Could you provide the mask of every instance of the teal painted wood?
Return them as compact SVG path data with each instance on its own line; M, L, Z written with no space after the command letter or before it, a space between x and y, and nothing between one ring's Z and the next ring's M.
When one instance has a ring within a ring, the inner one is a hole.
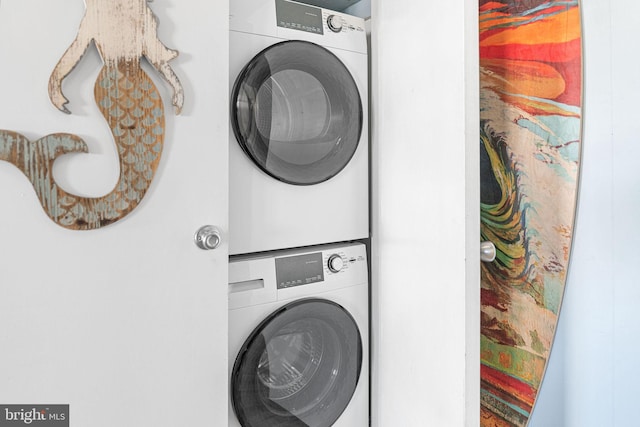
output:
M64 54L53 71L49 83L50 100L59 110L68 113L67 100L62 93L62 81L72 71L92 43L96 46L105 64L94 86L95 100L113 135L118 151L120 172L118 181L112 191L102 197L83 197L69 193L60 188L53 177L53 164L59 156L69 153L86 153L88 149L84 141L77 136L66 133L55 133L31 142L21 134L8 130L0 130L0 160L10 162L23 172L32 184L43 208L48 217L62 227L77 230L87 230L99 228L122 219L138 206L152 183L162 152L165 133L164 109L161 97L153 82L140 66L140 58L145 57L174 90L172 101L178 115L183 105L183 87L167 63L179 53L167 48L156 37L157 22L145 0L128 0L116 2L102 2L88 0L86 13L81 23L77 37Z
M68 153L84 153L88 151L85 142L77 136L64 133L51 134L35 141L30 141L22 135L9 131L0 131L0 159L12 163L25 174L32 184L46 214L56 223L66 228L82 230L95 229L112 223L124 217L138 206L152 182L162 151L164 135L164 112L160 96L154 84L143 71L120 70L104 67L95 84L96 101L112 132L118 149L120 170L119 180L111 192L101 197L81 197L67 192L58 186L52 174L55 158Z

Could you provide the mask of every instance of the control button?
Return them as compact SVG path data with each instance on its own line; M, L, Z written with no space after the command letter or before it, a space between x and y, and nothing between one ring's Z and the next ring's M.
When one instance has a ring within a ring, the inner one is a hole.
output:
M327 19L327 24L330 30L337 33L341 32L341 31L343 27L344 21L342 17L335 15L329 15Z
M329 257L328 262L328 267L331 272L336 273L340 272L343 268L344 266L344 262L341 256L337 254L334 254Z

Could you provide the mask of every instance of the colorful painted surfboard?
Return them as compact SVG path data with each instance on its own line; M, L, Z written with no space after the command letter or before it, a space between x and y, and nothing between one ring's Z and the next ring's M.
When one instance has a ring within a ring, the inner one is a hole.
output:
M534 406L550 354L565 286L574 228L581 152L582 74L581 14L579 1L519 0L479 0L481 85L480 102L481 196L481 239L495 243L497 255L495 262L482 264L481 313L481 425L487 427L526 426Z

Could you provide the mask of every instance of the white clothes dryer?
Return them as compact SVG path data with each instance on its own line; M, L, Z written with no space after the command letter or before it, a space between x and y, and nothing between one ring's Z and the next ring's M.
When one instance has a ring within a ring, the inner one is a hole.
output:
M343 245L327 245L299 250L280 251L252 256L231 257L229 273L229 371L230 393L229 427L365 427L369 425L369 344L368 275L365 246L357 243Z
M367 47L364 21L359 18L287 0L232 0L230 4L230 49L231 123L229 155L230 163L230 211L229 242L231 254L243 254L367 238L369 232L368 209L368 78Z

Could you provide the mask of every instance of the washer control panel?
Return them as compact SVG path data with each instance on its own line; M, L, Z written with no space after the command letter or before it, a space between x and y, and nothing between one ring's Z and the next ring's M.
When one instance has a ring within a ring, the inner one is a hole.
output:
M345 264L343 259L341 255L337 254L334 254L330 255L327 262L327 266L331 273L336 273L340 272L343 268Z
M323 250L275 257L275 272L277 289L282 289L295 287L334 280L346 279L357 272L363 265L366 272L366 254L361 245L341 246L334 245Z
M355 252L348 247L343 250L328 251L324 253L325 271L325 275L330 276L340 274L347 274L352 267L358 263L366 261L365 256Z
M323 257L321 252L316 252L299 255L282 257L275 259L276 275L277 288L280 289L309 284L324 281Z
M321 245L305 248L288 249L255 254L235 255L230 257L229 268L229 309L233 310L244 307L255 306L266 303L313 296L318 297L327 292L354 286L368 286L368 267L366 246L359 242L345 242L341 243Z

